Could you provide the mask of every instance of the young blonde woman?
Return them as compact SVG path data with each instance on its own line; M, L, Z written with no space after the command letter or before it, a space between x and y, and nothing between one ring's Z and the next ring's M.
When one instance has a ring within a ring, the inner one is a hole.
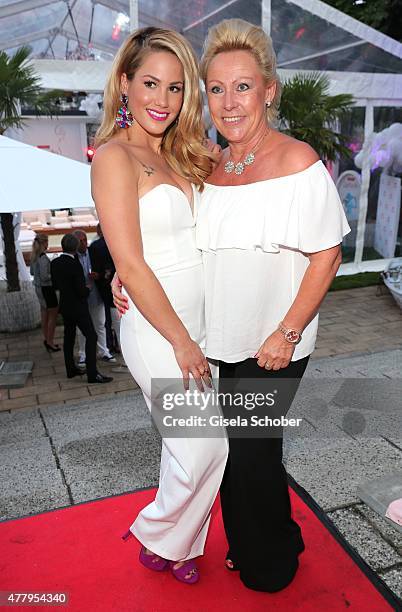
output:
M48 352L56 352L61 350L59 346L54 344L54 338L58 308L58 301L56 293L52 283L50 267L50 260L46 253L48 246L48 238L47 234L37 233L34 239L32 247L30 269L35 289L41 308L41 316L42 330L44 339L43 342L45 347Z
M149 409L154 408L152 401L152 381L183 379L183 386L188 389L191 376L200 389L210 376L209 365L202 351L205 341L203 274L201 255L195 244L195 221L199 192L212 167L213 157L202 146L203 135L197 65L193 52L183 36L171 31L151 27L135 31L118 51L105 91L103 122L97 134L97 152L92 165L92 190L103 231L131 308L121 325L121 346L125 361L143 393ZM159 488L155 500L140 512L130 529L142 545L140 560L146 567L159 571L169 566L176 579L188 584L194 584L200 577L194 559L203 553L212 506L220 485L227 457L227 441L223 435L219 438L204 439L180 437L163 439Z

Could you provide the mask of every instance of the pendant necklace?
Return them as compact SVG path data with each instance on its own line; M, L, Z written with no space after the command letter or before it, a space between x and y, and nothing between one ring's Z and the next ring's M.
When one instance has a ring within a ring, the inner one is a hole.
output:
M224 168L225 173L229 174L233 172L237 175L241 175L244 171L246 167L252 165L255 160L255 154L258 149L262 144L266 136L270 133L270 129L268 129L257 143L253 150L247 154L242 161L236 163L230 159L225 163Z

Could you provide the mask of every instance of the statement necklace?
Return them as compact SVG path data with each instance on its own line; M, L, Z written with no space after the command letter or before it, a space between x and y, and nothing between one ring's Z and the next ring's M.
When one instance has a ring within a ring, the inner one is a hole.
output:
M255 160L255 154L256 152L263 142L266 136L269 134L270 130L268 129L257 143L253 150L246 155L242 161L236 163L232 160L229 159L224 166L224 171L228 174L233 172L237 175L241 175L244 171L246 167L252 165Z

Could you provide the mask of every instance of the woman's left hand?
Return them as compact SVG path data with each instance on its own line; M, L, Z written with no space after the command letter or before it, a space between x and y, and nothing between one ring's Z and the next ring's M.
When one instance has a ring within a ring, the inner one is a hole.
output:
M259 366L268 370L277 370L285 368L289 365L292 356L296 346L288 342L281 331L276 330L264 342L256 353L255 357Z
M120 317L125 314L129 307L128 304L128 300L126 296L122 292L122 284L116 272L113 277L111 284L111 288L113 296L113 301L116 308L118 312Z

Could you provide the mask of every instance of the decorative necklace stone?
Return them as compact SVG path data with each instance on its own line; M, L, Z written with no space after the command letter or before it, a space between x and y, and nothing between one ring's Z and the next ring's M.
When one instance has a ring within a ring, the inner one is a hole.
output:
M270 130L268 130L263 136L252 151L246 154L246 155L242 161L235 163L234 161L230 160L227 161L224 166L224 171L228 174L233 172L237 175L241 175L244 171L246 167L252 165L255 160L255 154L257 150L260 146L265 138L268 134Z
M232 160L229 160L225 163L224 168L225 172L229 174L234 171L236 175L241 175L244 171L246 166L254 164L255 156L254 152L250 152L245 156L244 160L239 162L235 164Z

